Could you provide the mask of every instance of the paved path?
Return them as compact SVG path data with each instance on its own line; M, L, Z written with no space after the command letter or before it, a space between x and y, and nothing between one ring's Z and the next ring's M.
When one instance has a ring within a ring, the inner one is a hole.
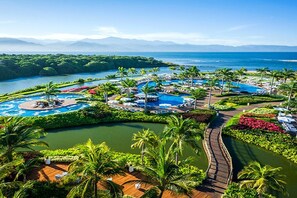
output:
M220 113L217 117L210 125L206 132L204 137L206 149L210 151L208 157L209 157L210 165L207 174L207 178L203 186L199 187L199 190L204 191L209 193L212 198L221 197L227 187L229 182L229 178L232 179L232 159L228 156L229 154L227 150L224 150L224 146L222 142L221 131L221 127L232 117L236 114L241 112L244 110L250 110L254 108L263 106L268 103L261 104L255 104L248 106L243 107L232 111L224 111ZM273 102L268 104L277 105L280 102Z

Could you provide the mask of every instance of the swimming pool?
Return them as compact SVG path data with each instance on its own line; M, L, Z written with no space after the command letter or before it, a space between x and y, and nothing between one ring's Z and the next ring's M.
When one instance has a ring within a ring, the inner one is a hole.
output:
M3 116L44 116L54 114L64 113L66 112L78 110L89 106L89 104L85 103L79 103L72 105L58 108L50 110L25 110L20 108L19 105L25 102L35 100L41 100L45 99L45 95L36 95L34 96L30 96L18 99L7 101L0 103L0 115ZM56 96L60 99L76 99L81 98L84 96L77 94L59 94Z
M172 95L160 92L157 92L158 97L159 95L159 100L155 102L148 102L147 106L157 106L162 107L175 106L180 105L184 103L184 97L189 95L185 94L177 95ZM264 90L259 87L242 83L232 82L232 85L237 87L231 89L234 91L252 93L262 92L260 91ZM178 84L183 84L187 81L186 80L182 81L183 80L174 79L176 80L170 80L164 81L163 80L162 85ZM194 85L195 84L200 85L207 83L207 80L193 80ZM143 82L145 83L140 83L137 88L139 92L141 92L141 88L147 83ZM156 86L156 83L152 81L151 80L148 84L149 86L154 87ZM144 104L140 104L140 106L144 106ZM221 86L221 81L220 84Z

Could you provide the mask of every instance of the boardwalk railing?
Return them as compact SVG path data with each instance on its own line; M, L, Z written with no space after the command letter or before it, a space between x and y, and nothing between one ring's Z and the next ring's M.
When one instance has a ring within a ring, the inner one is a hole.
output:
M229 169L229 174L227 182L229 184L231 182L233 175L233 167L232 158L222 139L222 129L224 128L224 124L220 129L219 140L220 145L223 152L225 158L229 165L230 171Z
M206 153L206 155L208 159L208 167L206 171L207 174L209 170L211 165L211 157L210 159L211 154L210 150L208 148L206 140L206 136L208 139L207 134L207 132L209 128L210 122L206 127L206 129L204 131L204 138L202 142L203 143L203 147Z

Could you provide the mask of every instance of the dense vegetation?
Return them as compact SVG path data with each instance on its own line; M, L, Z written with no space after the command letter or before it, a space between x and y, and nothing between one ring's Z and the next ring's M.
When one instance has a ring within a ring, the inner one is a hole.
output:
M280 133L277 124L276 118L271 116L275 110L263 108L260 108L260 110L253 110L250 112L243 114L236 115L227 122L223 132L225 134L248 143L254 144L261 147L281 155L297 164L297 142L295 137L292 137L288 134ZM254 120L257 120L256 128L252 122L242 127L241 119L247 117L247 116L251 117L252 115ZM271 128L267 128L267 122L269 124L275 126ZM274 129L273 131L270 129Z
M276 102L283 101L286 99L282 96L274 95L243 95L239 96L231 96L220 100L213 105L216 109L221 110L232 110L241 105L255 104L259 103L270 102Z
M130 121L149 122L166 123L166 118L169 116L165 114L161 115L151 114L146 114L142 112L134 112L134 113L127 111L112 109L105 104L97 101L96 105L77 111L70 112L61 114L57 114L46 116L36 116L29 119L35 124L33 125L39 126L45 129L60 128L65 127L86 125L93 124L112 122L125 122ZM214 116L215 112L210 110L198 110L184 114L184 118L191 118L199 122L203 125L209 121Z
M155 58L137 57L123 56L119 56L75 55L69 55L59 54L55 55L51 54L43 55L12 55L2 54L0 57L0 80L12 79L19 77L24 77L42 75L47 76L54 75L58 75L79 73L86 72L97 72L109 70L116 69L120 66L126 68L132 67L136 68L153 67L160 67L169 66L169 64L153 59Z

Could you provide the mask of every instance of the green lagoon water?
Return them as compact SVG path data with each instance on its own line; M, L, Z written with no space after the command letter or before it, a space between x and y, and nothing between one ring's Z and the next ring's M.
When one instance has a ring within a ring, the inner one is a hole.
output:
M143 129L149 128L159 134L163 130L165 125L154 123L148 123L131 122L127 123L116 123L95 125L91 126L77 127L48 131L48 135L43 139L50 144L50 149L66 149L85 142L90 138L96 143L106 142L111 149L115 151L127 152L139 154L139 149L131 149L132 139L133 134ZM234 172L234 176L246 165L251 161L258 161L263 164L267 164L276 167L283 166L282 173L286 175L287 189L291 197L297 197L297 165L287 160L283 157L261 148L254 145L247 144L229 137L223 137L224 141L233 159ZM193 164L205 170L207 169L208 162L205 153L202 151L200 156L195 155L190 148L185 148L184 153L185 156L192 156L194 160Z
M106 142L111 149L115 151L126 152L139 154L141 150L137 149L131 149L132 139L133 134L143 129L147 129L148 128L156 132L157 134L163 131L165 125L161 124L153 123L146 123L130 122L128 123L118 123L104 124L92 126L76 127L65 129L53 130L49 131L47 135L43 140L47 142L50 146L49 150L50 149L64 149L72 147L78 144L84 143L90 138L95 143ZM202 152L198 157L190 148L186 147L184 150L184 157L193 156L193 165L195 165L202 169L206 170L208 165L207 158L203 150L202 144L200 141L200 145Z
M234 179L236 179L236 175L241 169L251 161L257 161L261 163L261 164L270 165L274 167L282 167L282 174L286 175L287 189L289 193L289 197L297 197L297 165L281 156L270 151L266 150L254 145L245 143L230 137L224 137L224 142L226 146L232 157L234 170Z

